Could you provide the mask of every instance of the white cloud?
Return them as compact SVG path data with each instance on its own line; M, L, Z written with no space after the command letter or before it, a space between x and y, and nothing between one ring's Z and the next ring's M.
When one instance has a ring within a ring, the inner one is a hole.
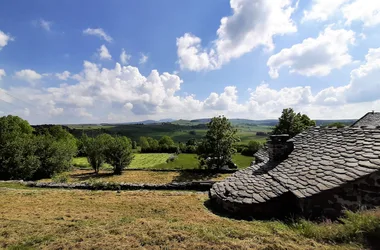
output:
M62 80L66 80L70 77L70 73L69 71L65 71L61 73L56 73L55 75L58 79Z
M327 20L338 11L343 4L349 1L350 0L312 0L312 6L310 10L305 10L304 12L303 21L317 20L318 21L325 21Z
M221 23L217 33L217 39L211 43L211 48L207 49L202 47L200 38L188 33L177 39L177 49L178 61L181 69L187 69L192 71L211 70L219 68L224 64L228 63L232 59L237 58L251 51L258 46L263 46L269 50L274 49L273 36L296 32L297 29L291 17L294 10L290 0L230 0L230 4L233 11L233 15L221 18Z
M89 35L93 35L98 37L110 43L113 41L113 38L107 34L106 33L102 28L98 28L94 29L90 28L85 29L87 30L83 30L83 34Z
M375 49L369 49L368 53L365 58L366 58L366 62L355 69L351 71L351 76L350 83L347 85L339 87L330 87L319 92L316 97L316 101L320 103L327 104L341 105L343 104L358 103L371 102L380 100L380 81L379 83L380 75L380 47Z
M141 56L139 60L139 64L144 64L148 61L149 57L143 53L141 53Z
M75 108L74 111L75 116L88 118L92 118L93 117L91 113L87 112L88 111L84 108Z
M351 25L351 23L356 21L361 22L365 27L374 26L380 24L380 2L372 0L313 0L312 3L311 9L304 11L303 21L317 20L318 21L326 21L332 17L337 16L344 19L347 25Z
M132 110L133 108L133 104L129 102L125 104L124 107L124 108L128 110Z
M25 69L20 71L19 71L15 73L14 77L20 80L26 81L33 85L42 78L42 75L33 70L29 69Z
M15 39L13 38L8 34L5 34L4 32L0 30L0 50L7 45L9 41L13 41Z
M249 90L249 99L245 101L239 101L239 93L236 86L226 86L221 93L214 92L209 94L207 98L200 99L193 95L179 93L183 81L179 76L165 72L160 74L157 70L153 70L147 75L142 75L137 67L121 65L117 62L114 68L102 68L98 65L87 61L83 65L83 70L72 77L74 84L62 84L56 87L38 89L29 87L13 87L6 91L32 105L27 107L22 103L14 103L29 109L30 113L29 117L34 123L49 122L73 123L77 122L102 122L109 121L118 122L135 121L149 119L176 118L191 119L199 117L209 117L217 115L225 115L230 118L234 117L255 119L278 118L283 108L292 107L299 112L306 113L315 119L319 118L358 118L369 110L378 109L380 102L380 82L380 48L369 50L365 62L352 71L350 82L342 86L325 88L314 94L310 86L287 87L275 89L265 82ZM22 109L15 109L15 113L25 116ZM10 98L9 103L18 101Z
M380 1L375 0L356 0L351 3L344 6L342 9L343 14L346 20L346 24L350 24L355 21L361 21L364 25L365 26L372 26L380 24Z
M112 57L109 52L105 45L101 45L101 46L98 50L99 58L103 60L111 60L112 58Z
M6 76L6 73L4 69L0 69L0 82L2 79L2 77Z
M290 73L295 73L307 76L326 76L334 69L339 69L352 62L352 58L348 53L348 46L354 44L355 40L355 33L350 30L346 30L342 29L336 30L331 29L331 27L327 27L317 38L306 38L302 43L296 44L289 48L282 49L279 53L273 55L268 59L267 66L270 68L269 73L272 78L277 78L279 74L279 70L284 67L289 68Z
M43 19L40 19L39 24L43 29L49 32L51 31L51 27L53 23L51 21L47 21Z
M121 64L125 65L129 63L127 62L131 59L131 55L129 55L126 53L124 48L123 48L121 53L120 56L120 60Z

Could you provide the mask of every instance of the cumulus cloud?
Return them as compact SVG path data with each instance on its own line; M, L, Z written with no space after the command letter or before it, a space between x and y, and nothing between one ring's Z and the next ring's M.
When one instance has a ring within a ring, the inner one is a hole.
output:
M13 38L8 34L5 34L4 32L0 30L0 50L7 45L9 41L13 41L15 39Z
M316 97L316 102L324 104L330 104L339 105L353 103L373 102L374 101L380 100L380 91L379 93L380 85L379 79L380 75L380 48L370 48L366 56L366 62L361 65L357 68L351 71L350 84L339 87L330 87L319 92Z
M65 71L61 73L56 73L55 75L58 79L62 80L66 80L70 77L70 73L69 71Z
M379 1L367 0L356 0L351 3L346 5L342 8L343 15L346 20L346 24L350 24L355 21L359 21L363 23L365 27L366 26L372 26L380 24L380 3Z
M307 76L326 76L334 69L339 69L352 62L352 58L348 53L348 46L353 44L355 41L355 35L354 31L341 29L335 30L328 27L315 38L306 38L302 43L296 44L289 48L282 49L279 53L271 56L268 60L267 65L270 68L269 73L272 78L277 78L279 75L279 70L284 67L289 68L290 73L295 73Z
M0 82L2 79L2 77L6 76L6 73L4 69L0 69Z
M283 35L288 33L297 32L296 26L291 18L291 16L295 8L291 4L291 0L230 0L230 4L233 11L233 15L221 18L221 24L217 31L217 39L212 42L210 48L203 48L201 42L200 38L190 33L183 34L184 36L177 38L177 48L178 62L181 68L193 71L212 70L219 68L224 64L228 63L232 59L237 58L251 51L258 46L263 46L270 51L274 48L273 37L277 35Z
M344 19L347 25L351 25L351 23L356 21L361 22L365 27L374 26L380 24L380 2L371 0L313 0L310 10L304 11L303 21L309 21L314 20L321 21L325 21L334 16L338 16Z
M131 59L131 55L128 55L123 47L121 54L120 55L120 60L121 64L125 65L129 63L127 62Z
M149 58L146 54L142 53L141 52L141 56L139 60L139 64L145 64L148 60Z
M112 57L109 52L106 46L105 45L101 45L101 46L98 50L98 55L101 60L111 60L112 58Z
M328 20L331 16L335 14L343 4L349 1L350 0L312 0L311 10L305 10L304 12L303 21L317 20L318 21L324 21Z
M255 119L275 118L279 116L283 108L292 107L298 111L309 115L313 118L354 118L359 117L369 110L376 109L380 103L380 85L378 81L380 77L380 48L369 49L365 61L351 72L351 80L347 84L336 87L329 87L313 93L311 86L299 86L276 89L264 82L258 86L250 88L248 100L240 100L237 86L226 86L221 93L215 92L210 93L207 98L199 99L195 95L179 94L183 81L179 76L165 72L161 73L153 69L149 74L143 75L136 66L123 66L117 62L113 68L103 68L93 62L84 61L83 70L72 77L73 83L46 88L16 87L4 90L31 105L30 110L30 118L44 123L58 121L67 122L102 122L109 121L118 122L135 121L148 119L177 118L190 119L195 117L209 117L217 115ZM21 108L17 114L23 115ZM18 101L10 98L9 102Z
M20 80L26 81L27 82L31 84L31 85L35 85L36 82L40 80L43 76L35 71L30 69L23 69L25 70L17 71L14 76L14 77Z
M113 41L113 38L106 33L102 28L96 28L94 29L90 28L85 29L87 30L83 30L83 34L87 35L91 35L96 36L110 43Z

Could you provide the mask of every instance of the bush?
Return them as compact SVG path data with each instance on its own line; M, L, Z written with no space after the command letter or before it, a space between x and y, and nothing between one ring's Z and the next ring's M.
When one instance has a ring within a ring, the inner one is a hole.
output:
M178 158L177 155L172 155L174 154L170 155L166 161L166 163L172 162Z
M174 153L178 152L178 147L176 146L171 138L167 136L163 136L160 140L160 141L155 140L154 138L148 137L140 137L141 154L142 153Z
M49 178L54 174L68 170L71 164L71 161L77 150L76 145L75 138L60 126L51 126L47 128L40 129L37 133L33 134L33 129L28 122L16 116L0 117L0 175L2 179L21 179L26 180L44 178Z
M77 153L77 146L75 138L69 133L61 128L52 127L46 132L48 133L35 137L36 149L36 155L39 159L40 163L40 166L34 174L34 179L49 178L54 175L62 172L67 171L71 168L72 159ZM50 133L50 129L52 129L53 133Z
M69 179L69 175L66 171L65 173L62 173L53 175L52 180L53 182L60 183L67 183Z
M242 155L249 156L253 156L257 151L263 147L263 143L262 143L258 141L250 141L247 146L247 147L242 150L241 153Z

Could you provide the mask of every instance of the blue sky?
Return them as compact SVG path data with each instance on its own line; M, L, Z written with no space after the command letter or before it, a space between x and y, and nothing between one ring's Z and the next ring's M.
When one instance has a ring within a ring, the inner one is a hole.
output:
M275 0L271 1L257 0L177 1L173 0L109 1L14 1L3 2L0 7L0 115L12 114L21 116L32 123L71 123L124 122L148 119L177 118L192 119L222 114L232 118L265 119L278 117L283 108L291 107L316 119L358 118L370 110L380 110L380 45L380 3L366 0L317 0L307 1Z

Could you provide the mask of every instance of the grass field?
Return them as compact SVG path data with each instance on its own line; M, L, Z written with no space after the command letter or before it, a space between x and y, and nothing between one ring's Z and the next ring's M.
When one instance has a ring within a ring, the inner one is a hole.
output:
M367 235L373 233L379 226L378 212L373 215L356 215L342 224L329 222L318 224L304 221L288 224L277 221L239 221L216 215L207 208L207 194L193 192L135 191L121 192L37 189L16 189L0 188L0 248L5 249L190 249L264 249L268 250L293 249L362 249L369 246L362 245Z
M170 154L162 153L145 153L143 154L135 154L134 158L129 168L136 169L170 169L174 170L189 169L199 169L198 159L196 154L179 154L177 158L172 162L166 163L166 160L169 158ZM253 157L245 156L236 153L233 157L233 162L241 169L248 167L253 160ZM73 159L73 166L81 168L91 168L86 158L84 157L78 157ZM103 169L111 169L111 166L105 163Z

